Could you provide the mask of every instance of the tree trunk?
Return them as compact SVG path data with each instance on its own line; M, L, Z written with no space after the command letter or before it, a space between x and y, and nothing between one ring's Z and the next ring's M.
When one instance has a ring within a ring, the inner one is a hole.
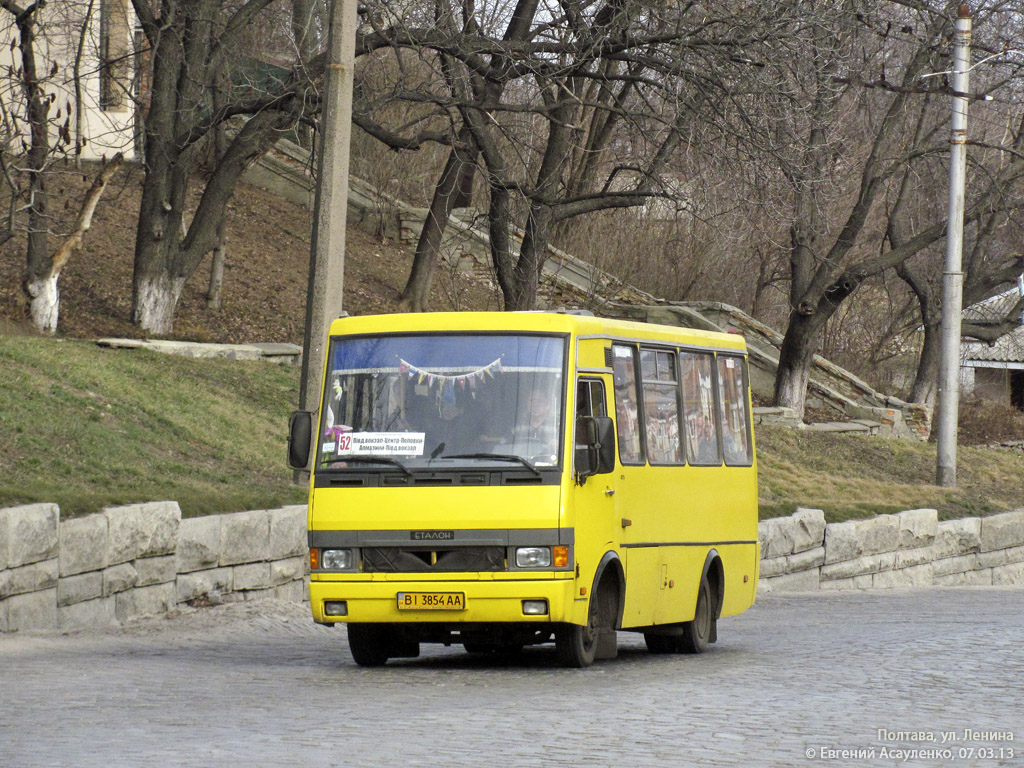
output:
M226 258L226 222L223 216L217 227L217 244L214 249L211 264L210 278L207 296L207 305L209 309L215 311L221 309L221 296ZM215 129L214 151L216 164L222 162L227 152L228 146L226 128L225 124L219 124ZM223 82L218 82L213 90L214 109L219 110L223 105Z
M924 338L915 377L909 401L933 407L936 401L939 372L941 344L941 320L924 324Z
M535 308L541 272L546 258L548 240L552 219L551 208L542 204L534 203L527 221L518 259L513 272L513 285L512 294L505 296L505 311L527 311Z
M137 321L141 328L151 334L164 335L171 333L173 329L174 310L187 280L183 277L171 278L163 271L141 276L134 287L134 302Z
M31 12L17 14L18 43L22 56L21 80L30 135L30 142L26 156L26 171L28 178L28 231L26 247L26 274L23 287L32 304L32 318L38 329L51 334L55 330L58 295L55 276L51 282L52 260L48 245L50 221L47 209L48 195L45 175L50 153L49 126L50 101L42 86L35 56L36 23L35 12L40 6L36 5Z
M132 321L149 333L166 334L171 332L175 307L185 283L195 272L205 255L217 245L217 236L228 202L241 175L247 166L265 151L283 128L294 120L288 109L296 105L282 104L281 111L266 110L250 118L227 148L209 180L184 238L180 236L183 221L189 173L195 162L200 142L195 142L179 152L172 139L184 132L179 123L190 115L182 115L175 93L174 64L162 62L159 54L153 81L153 104L146 127L146 170L137 229L133 278Z
M181 157L172 159L170 151L164 151L164 144L149 134L146 143L146 150L148 170L144 181L137 228L133 274L132 321L149 333L168 334L172 330L174 309L187 276L181 263L181 231L187 175L181 168Z
M56 333L59 316L59 290L58 281L62 270L72 256L81 249L85 235L90 228L95 210L110 179L123 162L123 156L119 153L100 170L83 200L74 230L64 241L53 256L48 259L49 266L46 272L26 279L25 289L30 298L30 315L35 326L41 331L52 334Z
M207 305L210 310L220 310L222 303L222 291L224 271L226 260L225 233L225 221L218 228L218 245L214 250L211 265L210 281L207 296Z
M495 275L507 309L512 309L508 305L508 298L515 293L515 283L514 268L511 252L510 223L510 194L506 188L495 185L490 189L490 202L488 215L490 248Z
M464 126L459 133L438 182L419 238L409 279L401 295L400 309L404 311L422 312L427 310L433 273L448 220L461 194L476 172L475 164L477 152L470 129Z
M780 351L775 387L775 405L793 408L800 419L804 417L806 401L806 391L814 355L819 345L821 331L827 318L822 318L815 314L803 314L795 311L790 314L790 319Z
M40 331L50 334L56 333L59 313L59 298L58 275L52 274L26 279L25 290L30 300L30 315L33 325Z

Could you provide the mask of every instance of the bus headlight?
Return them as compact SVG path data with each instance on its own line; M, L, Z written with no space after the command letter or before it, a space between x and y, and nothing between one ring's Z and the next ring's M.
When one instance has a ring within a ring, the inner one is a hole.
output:
M349 549L323 549L320 554L320 568L330 570L351 570L354 566L354 561L353 550Z
M517 567L524 568L551 567L551 551L549 547L520 547L516 549L515 558Z

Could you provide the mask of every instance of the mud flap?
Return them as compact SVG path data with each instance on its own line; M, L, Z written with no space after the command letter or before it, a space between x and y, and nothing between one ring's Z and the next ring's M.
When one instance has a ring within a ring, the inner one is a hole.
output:
M602 628L598 633L596 652L595 659L612 659L617 657L617 634L614 629Z

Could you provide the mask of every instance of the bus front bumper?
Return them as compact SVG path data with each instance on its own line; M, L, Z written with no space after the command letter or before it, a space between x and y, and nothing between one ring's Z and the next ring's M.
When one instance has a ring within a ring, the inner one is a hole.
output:
M310 580L310 600L314 620L319 623L356 622L399 623L482 623L555 622L571 621L575 607L575 599L583 599L573 594L575 582L570 578L487 581L324 581ZM413 593L417 603L444 603L443 607L418 607L409 605ZM547 613L537 613L541 601L546 602ZM343 610L344 615L327 615Z

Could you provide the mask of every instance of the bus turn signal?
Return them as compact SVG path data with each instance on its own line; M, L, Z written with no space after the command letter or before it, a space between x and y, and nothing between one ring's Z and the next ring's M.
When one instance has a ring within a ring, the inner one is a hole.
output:
M564 545L553 546L553 567L558 568L562 568L568 566L568 546Z

